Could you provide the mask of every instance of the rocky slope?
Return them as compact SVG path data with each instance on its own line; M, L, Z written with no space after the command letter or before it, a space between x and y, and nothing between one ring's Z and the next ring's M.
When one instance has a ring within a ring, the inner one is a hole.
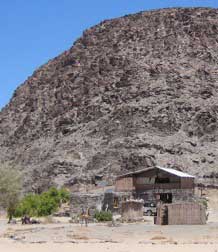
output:
M199 176L214 178L218 175L218 21L218 9L208 9L200 8L182 9L167 9L145 12L105 21L85 31L82 37L76 41L70 49L41 67L16 90L10 102L0 113L0 162L11 162L20 166L26 173L26 190L39 191L52 184L71 186L76 191L83 183L94 184L100 179L112 182L115 176L128 170L139 169L156 163L163 166L172 166Z

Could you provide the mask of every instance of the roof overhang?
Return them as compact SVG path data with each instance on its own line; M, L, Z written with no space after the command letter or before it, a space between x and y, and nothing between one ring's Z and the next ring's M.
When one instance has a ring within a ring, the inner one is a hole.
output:
M131 176L139 174L145 172L155 169L159 169L160 170L176 176L183 178L194 178L196 177L191 175L187 173L186 173L170 168L166 168L159 166L155 166L153 167L152 167L144 169L139 170L132 172L127 173L119 176L116 178L118 179L126 177L131 177Z

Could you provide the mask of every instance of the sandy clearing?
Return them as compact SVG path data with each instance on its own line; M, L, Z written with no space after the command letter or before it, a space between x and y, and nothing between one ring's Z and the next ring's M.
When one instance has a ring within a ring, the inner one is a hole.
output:
M9 241L5 241L0 240L0 251L7 252L61 252L70 252L74 251L79 252L103 252L107 251L120 252L135 252L137 249L137 252L147 251L152 252L193 252L218 252L218 245L213 245L209 244L203 245L199 244L185 245L149 245L133 243L125 243L113 244L109 243L99 244L100 243L92 244L88 243L80 244L57 244L53 243L41 244L27 244L13 243Z
M117 227L109 227L108 224L91 224L87 227L82 227L78 224L62 223L57 224L49 224L31 225L23 226L18 224L16 225L8 225L2 237L7 238L12 237L12 240L29 243L44 242L57 242L61 243L66 242L84 241L115 242L123 243L130 242L146 242L155 243L166 242L173 244L174 242L182 244L186 243L190 244L197 243L218 243L218 223L211 223L201 226L190 226L186 225L178 226L161 226L145 223L119 224Z

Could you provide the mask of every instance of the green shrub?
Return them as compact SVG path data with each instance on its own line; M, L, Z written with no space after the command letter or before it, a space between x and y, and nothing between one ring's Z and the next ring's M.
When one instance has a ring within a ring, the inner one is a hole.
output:
M202 197L199 201L199 203L203 204L206 209L208 209L208 203L207 199L203 198Z
M59 190L59 196L63 204L64 203L65 203L69 202L70 198L70 193L65 189L63 188Z
M20 202L17 207L16 207L14 216L17 217L21 217L25 215L27 215L31 217L36 216L40 217L41 216L46 216L50 215L58 210L62 203L66 203L70 200L70 196L69 192L65 189L61 189L59 190L53 187L46 192L41 193L40 195L36 194L29 194L24 197Z
M15 210L15 212L14 216L17 217L23 216L26 215L33 216L37 216L39 203L40 203L40 197L39 195L29 194L28 195L24 197L18 205Z
M56 196L47 195L46 193L41 195L39 204L37 208L37 215L40 216L46 216L50 215L55 212L56 212L59 206L59 204L58 197Z
M109 212L103 211L96 211L94 217L98 222L111 221L112 221L112 214L109 210Z

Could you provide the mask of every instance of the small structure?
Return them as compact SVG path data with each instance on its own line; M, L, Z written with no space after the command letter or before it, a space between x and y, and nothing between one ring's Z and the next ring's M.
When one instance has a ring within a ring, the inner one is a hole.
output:
M127 192L122 192L106 191L104 194L104 198L102 208L102 210L110 211L116 213L120 213L120 212L122 208L122 202L125 202L131 198L131 193Z
M157 215L156 219L155 224L162 225L201 225L206 224L206 211L205 207L201 204L196 202L185 202L181 203L165 204L160 204L157 209Z
M160 201L164 203L169 203L181 201L192 201L194 194L194 176L188 174L174 169L169 168L165 168L158 166L155 167L141 170L125 174L121 176L117 177L115 184L115 192L131 192L135 199L136 198L142 199L146 202L156 202Z
M125 201L121 203L121 211L122 219L125 221L138 221L143 219L143 209L144 201L142 200L135 200L132 199Z

